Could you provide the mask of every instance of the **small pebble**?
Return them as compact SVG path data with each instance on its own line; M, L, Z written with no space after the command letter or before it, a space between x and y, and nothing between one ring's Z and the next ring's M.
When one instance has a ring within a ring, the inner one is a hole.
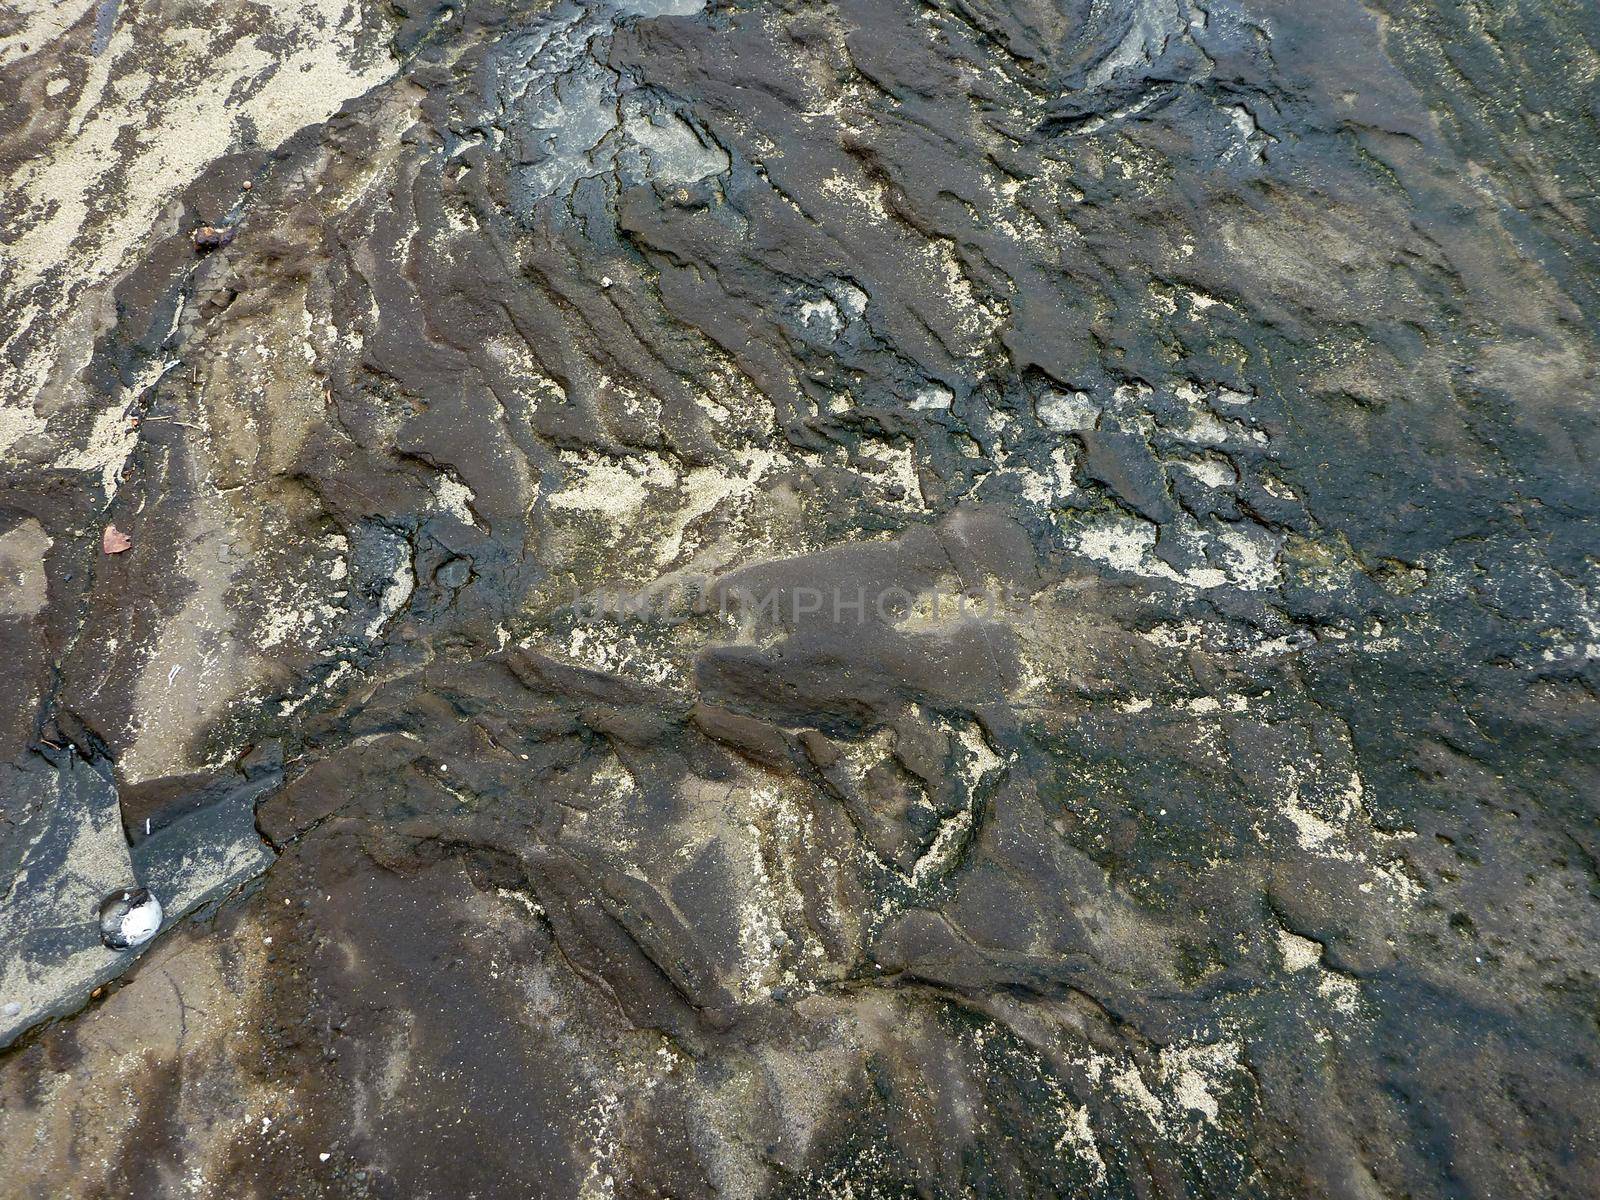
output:
M6 1003L3 1007L3 1012L6 1017L14 1017L20 1014L21 1010L21 1003L13 1001Z
M234 239L236 231L232 226L220 227L205 225L195 229L191 235L193 243L197 251L203 252L227 246Z

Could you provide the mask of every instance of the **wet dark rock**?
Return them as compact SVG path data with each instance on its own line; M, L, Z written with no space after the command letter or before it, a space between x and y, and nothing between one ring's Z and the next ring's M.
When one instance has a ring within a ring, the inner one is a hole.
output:
M0 131L7 257L0 274L0 641L16 685L0 707L0 1148L19 1194L371 1195L1581 1197L1593 1190L1600 923L1597 386L1596 12L1580 5L1134 0L453 3L240 7L106 6L67 24L23 17L33 50L0 50L19 118ZM164 929L134 955L101 945L96 910L106 893L145 887L163 901ZM138 531L133 553L98 553L110 522Z
M463 587L471 577L471 565L468 560L461 558L451 558L436 568L434 575L435 580L440 586L453 590Z

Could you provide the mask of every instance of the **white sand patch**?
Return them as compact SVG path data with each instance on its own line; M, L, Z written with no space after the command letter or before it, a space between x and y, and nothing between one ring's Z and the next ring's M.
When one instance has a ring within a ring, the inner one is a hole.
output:
M104 50L92 59L64 128L46 153L28 159L3 182L4 190L25 200L13 224L21 235L0 248L0 272L6 275L11 320L0 322L0 348L15 353L14 363L0 356L0 454L43 425L35 406L53 377L75 382L77 368L62 359L83 357L74 344L94 338L92 319L64 320L69 312L83 318L101 306L84 295L114 279L135 247L151 233L170 201L212 162L238 147L248 121L257 145L271 150L301 128L327 119L345 100L361 94L393 73L393 61L364 55L357 49L360 16L342 0L308 0L294 5L268 6L247 18L260 26L236 31L234 6L219 2L192 6L193 27L168 28L161 13L120 12ZM73 8L42 6L25 19L24 32L0 43L0 60L19 57L24 42L40 53L44 39L59 36ZM115 203L102 203L99 193L115 176Z

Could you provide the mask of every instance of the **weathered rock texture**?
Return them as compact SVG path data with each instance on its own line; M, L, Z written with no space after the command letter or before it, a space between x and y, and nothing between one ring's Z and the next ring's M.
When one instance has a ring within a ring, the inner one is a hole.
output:
M1358 0L606 0L550 3L31 2L0 14L0 384L1 861L9 870L0 969L19 1039L0 1061L0 1191L9 1196L940 1196L1585 1197L1600 1176L1599 530L1599 14L1591 4ZM132 965L86 940L95 863L172 893L168 931ZM121 828L91 815L114 787ZM103 554L107 523L133 547Z

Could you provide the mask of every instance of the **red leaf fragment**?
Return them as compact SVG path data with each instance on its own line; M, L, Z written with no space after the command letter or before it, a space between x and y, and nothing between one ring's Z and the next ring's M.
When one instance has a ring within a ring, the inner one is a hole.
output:
M128 535L119 530L112 524L105 528L102 539L102 552L108 555L122 553L130 549L132 545L132 540Z

